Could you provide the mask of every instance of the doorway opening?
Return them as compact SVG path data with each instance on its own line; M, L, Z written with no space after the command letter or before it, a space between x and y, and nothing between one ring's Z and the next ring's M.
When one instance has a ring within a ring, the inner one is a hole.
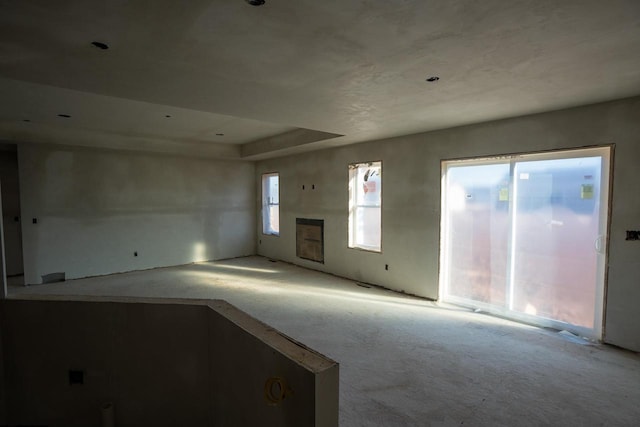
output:
M567 330L592 339L602 339L609 192L610 146L584 149L477 159L442 161L442 211L440 273L440 294L443 301L468 306L541 326Z
M18 167L17 147L15 144L1 143L0 148L0 192L2 212L2 225L6 282L9 287L24 286L24 277L23 258L19 178Z

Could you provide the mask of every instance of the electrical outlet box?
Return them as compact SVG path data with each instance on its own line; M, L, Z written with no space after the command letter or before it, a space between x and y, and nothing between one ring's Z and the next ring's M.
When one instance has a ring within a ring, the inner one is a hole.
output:
M626 240L640 240L640 231L636 230L627 230L626 233Z
M80 370L69 370L69 385L80 384L80 385L84 384L84 371Z

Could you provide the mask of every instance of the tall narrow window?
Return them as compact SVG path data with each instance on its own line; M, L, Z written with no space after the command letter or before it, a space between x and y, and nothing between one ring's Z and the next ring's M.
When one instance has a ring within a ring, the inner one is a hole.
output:
M262 175L262 204L263 234L279 235L279 177L278 173L270 173Z
M379 252L381 251L381 217L382 195L382 161L351 164L349 166L349 247Z

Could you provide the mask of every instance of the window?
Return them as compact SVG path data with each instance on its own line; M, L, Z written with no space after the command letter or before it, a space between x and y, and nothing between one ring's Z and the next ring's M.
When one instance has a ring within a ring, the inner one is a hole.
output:
M440 265L442 298L446 301L484 310L540 326L572 331L582 336L601 339L606 261L606 233L608 220L610 148L605 147L478 159L443 161L441 249Z
M263 234L279 235L279 177L278 173L270 173L262 175L262 202Z
M382 161L369 162L353 164L349 164L349 247L379 252L381 251L381 216L382 194Z

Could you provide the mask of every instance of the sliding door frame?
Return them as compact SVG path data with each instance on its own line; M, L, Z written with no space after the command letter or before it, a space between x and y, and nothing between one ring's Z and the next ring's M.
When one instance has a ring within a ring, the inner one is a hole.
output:
M445 159L441 161L441 220L439 262L439 300L450 303L484 311L533 325L569 331L591 339L602 340L605 333L605 320L608 271L608 260L611 205L611 194L613 183L613 175L614 143L605 145L578 147L563 149L480 157ZM594 244L598 251L596 272L597 280L594 313L594 329L589 328L539 316L531 315L513 310L513 261L514 255L513 251L515 223L511 222L507 247L508 254L505 302L503 307L492 304L450 295L446 292L449 281L450 253L451 249L447 247L449 228L447 222L448 210L446 196L448 167L467 164L471 166L495 164L508 164L510 172L508 217L513 221L514 198L514 167L519 162L542 160L570 159L601 156L601 174L600 181L598 229L599 237Z

